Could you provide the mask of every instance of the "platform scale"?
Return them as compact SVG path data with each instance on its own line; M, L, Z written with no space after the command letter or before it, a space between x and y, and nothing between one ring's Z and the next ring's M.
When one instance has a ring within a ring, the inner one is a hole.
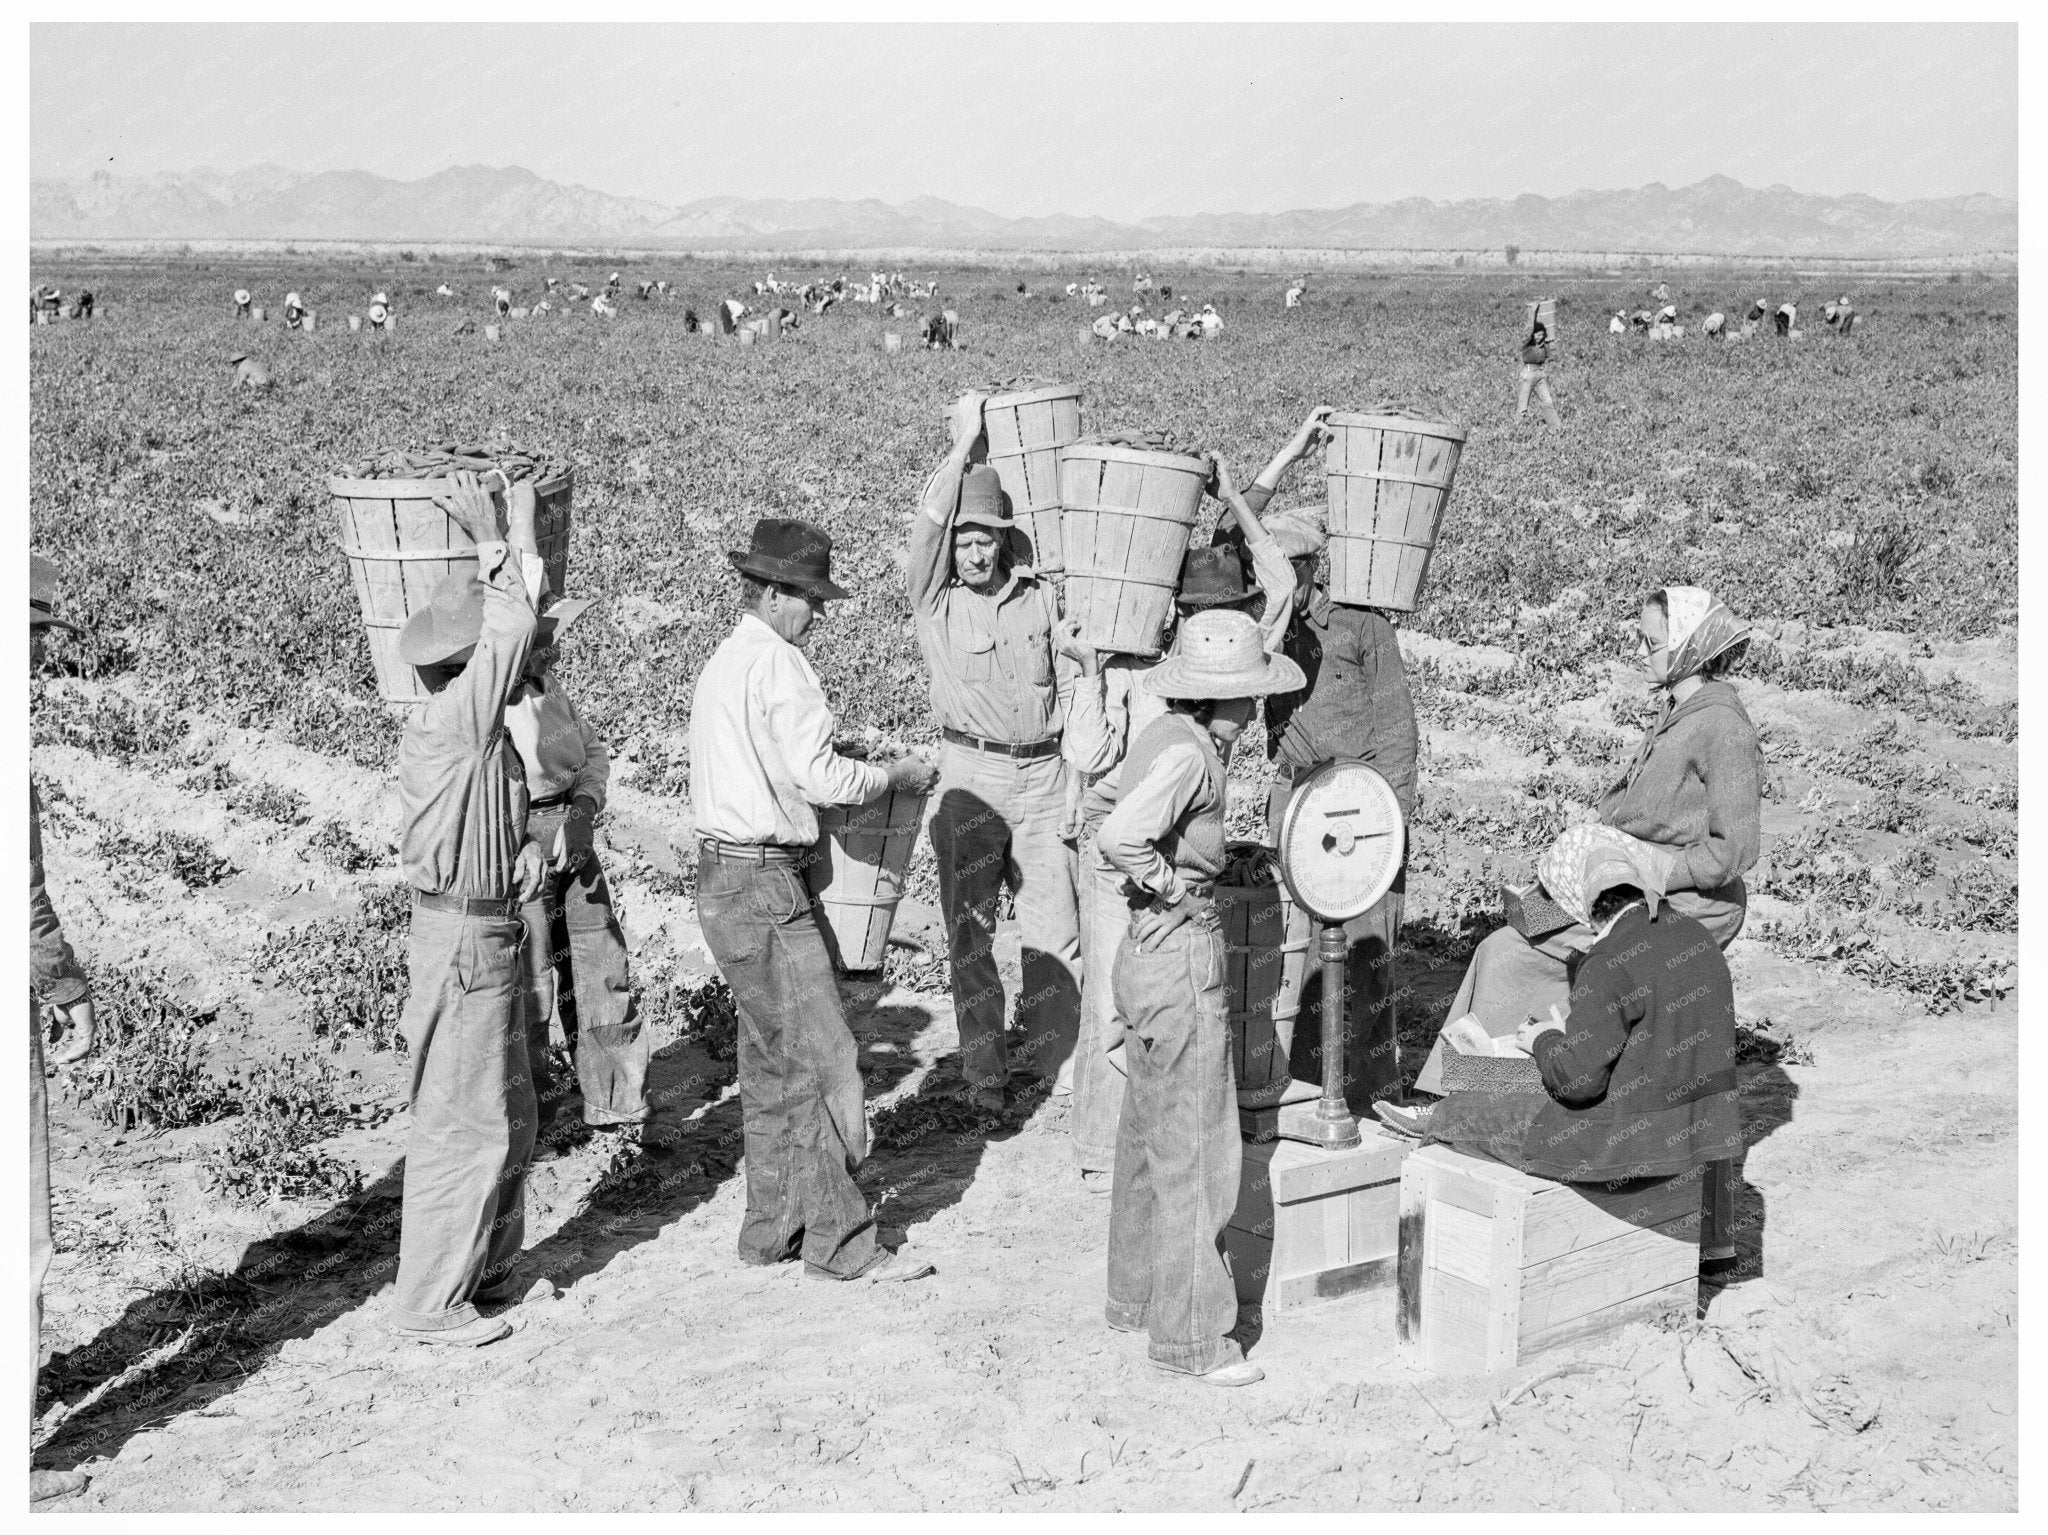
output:
M1396 795L1383 777L1365 762L1340 758L1316 769L1297 784L1280 823L1276 852L1287 894L1320 929L1318 955L1322 968L1322 1086L1314 1101L1283 1102L1278 1113L1278 1140L1245 1144L1238 1205L1224 1236L1241 1304L1259 1304L1269 1313L1395 1287L1401 1165L1413 1143L1371 1124L1361 1126L1346 1102L1344 1050L1347 941L1343 923L1364 914L1390 890L1401 866L1406 834ZM1297 1083L1291 1099L1315 1094L1313 1085Z

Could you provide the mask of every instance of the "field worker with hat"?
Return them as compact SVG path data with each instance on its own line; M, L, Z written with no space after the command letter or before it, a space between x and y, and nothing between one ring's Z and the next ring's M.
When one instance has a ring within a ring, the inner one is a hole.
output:
M651 1044L635 1014L625 943L604 869L595 851L594 831L605 806L610 768L608 746L580 713L555 671L561 636L589 605L582 599L556 600L545 614L546 638L536 639L506 713L506 728L525 771L529 800L525 835L546 859L546 876L537 898L524 905L527 1047L543 1123L553 1107L550 1031L558 1027L580 1087L584 1125L636 1134L650 1117L645 1085Z
M956 401L951 414L952 447L928 480L911 532L907 582L916 631L930 677L930 696L943 735L938 802L930 823L948 932L951 982L964 1078L977 1105L1000 1112L1008 1079L1004 992L994 956L997 904L1003 889L1013 892L1022 948L1019 1053L1039 1077L1052 1077L1070 1053L1079 1029L1080 948L1073 851L1063 839L1067 775L1060 739L1078 665L1056 661L1056 595L1010 548L1011 510L995 469L969 459L984 441L982 393L970 392Z
M236 318L248 318L252 301L252 294L245 288L238 288L233 294Z
M288 329L299 328L307 312L297 291L286 294L284 309L285 324Z
M1123 764L1132 742L1166 709L1165 700L1142 689L1142 680L1158 663L1156 657L1101 653L1080 640L1078 619L1066 619L1060 627L1060 649L1083 669L1071 695L1062 749L1073 775L1069 828L1078 856L1078 908L1083 938L1080 1036L1072 1062L1073 1148L1084 1189L1106 1195L1115 1165L1116 1133L1124 1091L1123 1024L1116 1010L1112 978L1115 955L1128 921L1121 871L1103 855L1096 840L1099 827L1118 801ZM1291 613L1295 578L1292 566L1236 488L1225 462L1214 459L1213 491L1245 530L1259 584L1247 590L1243 560L1233 548L1191 548L1183 563L1174 609L1179 622L1204 611L1260 611L1268 652L1278 652ZM1163 650L1173 648L1175 631L1160 636Z
M50 1057L59 1066L77 1063L93 1050L96 1038L91 984L67 941L45 886L38 797L31 777L28 838L30 870L30 1074L29 1103L30 1161L31 1417L33 1421L41 1355L40 1330L43 1285L53 1254L44 1044L45 1016L61 1026L61 1042ZM84 632L55 613L56 568L48 559L32 554L30 564L29 631L31 674L42 664L45 633L52 627ZM81 1492L89 1479L82 1472L31 1469L31 1502L40 1502Z
M506 522L477 478L465 472L436 503L476 541L478 568L449 574L400 632L399 651L430 693L401 738L397 769L402 818L400 865L412 892L408 995L399 1025L413 1057L400 1255L391 1320L401 1335L428 1343L478 1347L510 1334L509 1325L476 1309L516 1297L512 1268L523 1241L523 1186L535 1134L536 1108L521 1009L521 909L541 889L545 856L527 838L528 778L505 722L534 644L551 642L552 622L537 617L546 572L534 539L535 496L530 480L508 486Z
M1789 337L1793 332L1797 316L1797 304L1789 301L1778 307L1774 316L1775 332L1781 337Z
M1264 1377L1235 1340L1236 1292L1220 1244L1237 1201L1242 1154L1231 1046L1223 937L1214 904L1214 881L1225 865L1226 762L1259 697L1300 688L1304 679L1295 663L1267 652L1258 623L1240 611L1195 613L1182 626L1178 648L1144 676L1143 691L1167 702L1166 712L1143 729L1124 762L1122 793L1097 835L1104 857L1125 876L1128 926L1115 954L1113 984L1117 1011L1124 1021L1128 1080L1117 1136L1108 1246L1106 1320L1118 1331L1146 1331L1153 1363L1222 1386L1243 1386Z
M1266 699L1267 748L1277 765L1267 804L1268 839L1276 840L1294 784L1325 762L1341 757L1362 760L1387 778L1406 820L1412 823L1416 802L1417 727L1395 627L1380 611L1334 601L1315 575L1327 540L1325 508L1311 507L1267 512L1263 524L1293 561L1297 580L1292 618L1282 650L1307 679L1301 689ZM1394 954L1405 895L1405 868L1381 902L1344 926L1347 940L1346 1097L1355 1113L1368 1113L1372 1098L1399 1090ZM1245 494L1248 502L1262 509L1282 475L1322 434L1329 407L1316 407ZM1321 1004L1320 968L1306 966L1282 983L1275 1017L1315 1016ZM1321 1078L1321 1033L1311 1028L1292 1042L1289 1066L1294 1078L1310 1082ZM1288 946L1305 953L1311 937L1308 914L1290 901L1286 903ZM1219 539L1237 543L1236 532L1219 530Z
M849 595L831 580L831 538L809 522L773 518L757 521L748 551L728 553L740 576L741 618L697 679L690 722L690 797L699 845L697 911L706 943L733 992L739 1016L738 1070L745 1149L746 1211L737 1245L743 1263L764 1266L802 1256L806 1275L821 1279L910 1280L930 1274L932 1265L905 1247L892 1254L880 1245L872 1211L853 1177L868 1150L863 1085L833 966L803 875L820 836L816 806L864 804L892 788L921 793L931 785L931 766L911 756L887 766L850 759L834 751L835 722L816 673L801 651L827 603Z
M1628 329L1628 322L1626 310L1616 310L1610 318L1608 329L1610 334L1619 335L1627 334Z

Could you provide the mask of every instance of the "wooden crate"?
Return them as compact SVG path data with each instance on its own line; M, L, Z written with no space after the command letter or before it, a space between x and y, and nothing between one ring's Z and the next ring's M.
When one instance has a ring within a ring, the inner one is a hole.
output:
M1696 1306L1702 1184L1698 1174L1609 1185L1568 1185L1534 1177L1496 1162L1432 1144L1409 1156L1400 1180L1399 1249L1399 1332L1427 1369L1449 1373L1499 1371L1566 1344L1605 1337L1634 1321L1687 1320Z
M1058 575L1064 571L1058 452L1081 435L1082 398L1078 387L1063 385L991 396L984 407L989 463L997 472L1022 535L1030 542L1027 560L1040 575Z
M1244 1145L1239 1202L1224 1236L1241 1304L1260 1304L1270 1313L1366 1292L1394 1293L1397 1270L1401 1165L1413 1142L1361 1125L1361 1146L1345 1151L1331 1151L1288 1140Z

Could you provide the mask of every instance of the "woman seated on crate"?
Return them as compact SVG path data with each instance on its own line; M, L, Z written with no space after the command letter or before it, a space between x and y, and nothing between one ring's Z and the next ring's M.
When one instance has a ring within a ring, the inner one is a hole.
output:
M1432 1143L1497 1160L1535 1176L1576 1183L1667 1177L1725 1166L1742 1150L1732 980L1726 960L1706 927L1663 901L1664 881L1683 864L1675 854L1605 825L1587 824L1568 829L1545 855L1538 876L1555 900L1594 935L1569 995L1569 1007L1520 1025L1515 1058L1480 1057L1492 1065L1526 1071L1526 1081L1498 1080L1451 1092L1432 1108L1401 1108L1382 1101L1374 1109L1388 1125Z

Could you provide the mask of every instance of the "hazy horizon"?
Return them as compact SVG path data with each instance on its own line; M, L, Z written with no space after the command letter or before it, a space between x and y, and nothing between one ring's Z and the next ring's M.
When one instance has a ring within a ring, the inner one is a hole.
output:
M1887 202L2018 191L2016 29L2009 25L980 26L82 25L31 26L30 171L34 178L240 170L265 163L300 172L359 170L411 182L463 165L520 166L547 180L675 207L709 197L911 201L928 196L1006 216L1091 215L1125 222L1167 213L1270 213L1427 197L1438 202L1694 184L1710 175L1834 196L1860 192Z

